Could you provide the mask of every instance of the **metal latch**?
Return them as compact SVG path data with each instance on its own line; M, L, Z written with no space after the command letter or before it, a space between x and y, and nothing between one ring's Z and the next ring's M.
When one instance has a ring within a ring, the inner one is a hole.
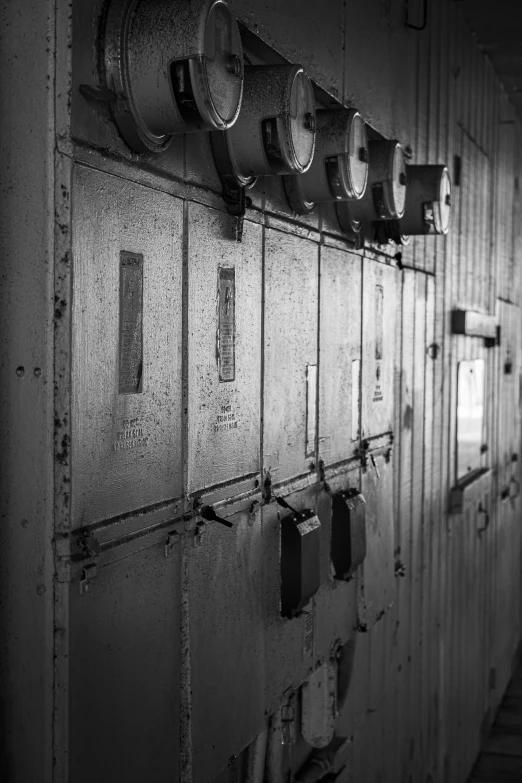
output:
M80 585L80 594L83 595L89 592L91 588L91 584L97 575L97 565L94 563L90 563L83 567L81 572Z

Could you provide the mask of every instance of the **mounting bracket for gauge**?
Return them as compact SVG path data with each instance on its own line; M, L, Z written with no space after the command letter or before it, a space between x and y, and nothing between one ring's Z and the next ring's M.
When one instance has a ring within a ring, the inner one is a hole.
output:
M368 142L365 123L359 112L354 109L326 109L317 111L317 129L315 153L310 167L306 172L284 178L284 185L289 205L297 214L306 214L312 211L316 203L331 202L360 199L365 192L368 175Z
M255 65L244 67L244 88L241 112L235 124L223 134L210 134L216 165L221 176L232 176L245 187L251 185L257 176L286 174L306 171L312 161L315 145L315 100L310 80L300 65Z
M400 221L400 229L402 233L411 235L446 234L449 229L451 206L451 182L448 169L445 165L408 165L406 169L407 175L407 188L405 208L404 214Z
M345 235L346 239L354 245L355 249L363 249L364 245L364 239L363 222L357 219L352 215L351 208L353 202L349 201L335 203L335 209L339 226Z
M159 152L165 149L175 134L231 128L239 115L243 90L243 52L237 21L225 0L111 0L105 27L105 65L107 86L116 96L111 105L115 122L128 145L136 152Z
M404 246L410 243L411 237L403 232L401 223L402 221L394 219L388 220L374 221L370 224L367 224L370 232L370 238L372 242L383 245L392 242L398 245Z

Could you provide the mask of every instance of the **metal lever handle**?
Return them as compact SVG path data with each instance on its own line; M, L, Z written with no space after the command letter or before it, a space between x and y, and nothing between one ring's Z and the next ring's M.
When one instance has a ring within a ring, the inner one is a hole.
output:
M294 508L285 500L281 497L279 497L273 496L277 503L284 508L290 510L293 514L297 516L298 518L302 516L302 513L298 511Z
M199 512L202 518L208 521L215 521L229 528L233 527L233 524L227 520L217 515L212 506L207 505L202 507Z

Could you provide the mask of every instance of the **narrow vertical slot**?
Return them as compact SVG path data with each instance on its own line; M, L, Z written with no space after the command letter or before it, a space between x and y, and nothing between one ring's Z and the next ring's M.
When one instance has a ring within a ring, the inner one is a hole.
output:
M316 444L316 411L317 389L317 365L308 365L306 372L307 395L306 418L306 457L314 457Z
M143 255L122 251L120 255L120 308L119 331L119 377L118 390L120 394L134 394L141 393L143 389Z

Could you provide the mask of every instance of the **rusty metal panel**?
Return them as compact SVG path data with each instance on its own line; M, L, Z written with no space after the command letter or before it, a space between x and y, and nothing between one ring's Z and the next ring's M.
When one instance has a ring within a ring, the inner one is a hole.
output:
M227 238L227 232L234 219L222 213L191 203L188 212L188 364L188 491L192 491L260 471L260 396L262 352L261 348L262 230L259 225L245 221L242 243L232 242Z
M182 203L164 194L82 167L76 167L74 177L74 230L73 249L74 269L72 382L73 386L72 422L73 502L74 526L80 526L181 495L181 323Z
M336 463L352 456L359 445L360 408L361 342L361 306L362 258L325 245L321 249L320 334L320 349L321 363L319 377L319 457L326 464Z
M316 448L316 394L318 310L318 248L315 243L277 231L266 229L265 242L265 267L264 378L263 457L265 469L269 470L274 482L307 472L315 462Z
M162 783L179 781L180 686L180 542L169 557L165 557L165 544L163 540L126 556L114 550L110 562L100 562L88 592L80 593L78 577L71 582L69 600L70 626L69 779L71 783L87 783L94 780L104 783L120 780L136 783L149 779Z
M201 546L189 548L189 593L193 769L194 781L204 781L224 768L231 756L246 747L262 729L265 718L264 632L263 613L263 555L261 514L245 511L231 516L235 528L228 530L218 524L210 525L202 537Z
M363 345L362 368L362 416L361 434L364 439L392 430L394 403L395 337L395 321L398 303L396 285L397 269L365 258L363 264Z

